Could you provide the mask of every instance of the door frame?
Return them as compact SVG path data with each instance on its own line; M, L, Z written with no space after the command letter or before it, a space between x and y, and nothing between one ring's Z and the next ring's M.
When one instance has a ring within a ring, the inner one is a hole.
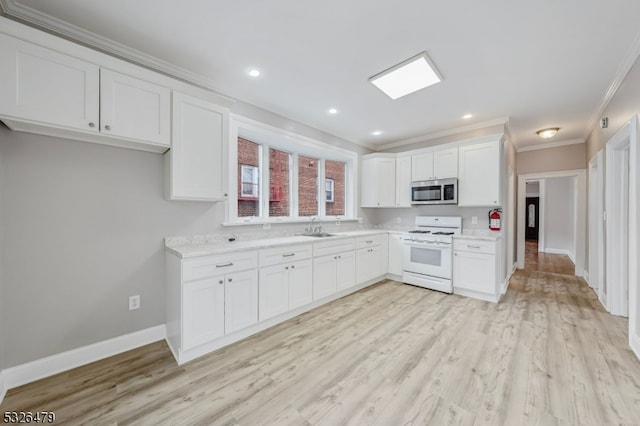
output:
M605 252L604 245L604 149L600 149L596 154L589 162L588 169L589 167L589 196L588 219L589 223L588 242L588 277L587 281L589 285L597 294L603 306L606 306L604 290L604 274L605 270L604 261Z
M563 171L523 174L518 176L518 211L517 248L518 268L524 268L525 248L525 215L520 212L525 212L526 186L527 181L561 177L576 177L577 185L576 198L577 208L575 214L575 276L584 276L585 266L586 216L586 169L564 170ZM543 210L545 203L542 192L542 184L541 187L541 200L539 208ZM543 221L544 216L541 212L540 221ZM544 226L540 224L541 232Z

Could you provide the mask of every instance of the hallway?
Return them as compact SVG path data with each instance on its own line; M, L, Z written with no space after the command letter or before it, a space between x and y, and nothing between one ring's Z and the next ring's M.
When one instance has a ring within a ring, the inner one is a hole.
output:
M525 270L543 272L547 272L568 275L575 275L575 266L568 255L542 253L544 252L538 252L538 240L527 240L525 243Z

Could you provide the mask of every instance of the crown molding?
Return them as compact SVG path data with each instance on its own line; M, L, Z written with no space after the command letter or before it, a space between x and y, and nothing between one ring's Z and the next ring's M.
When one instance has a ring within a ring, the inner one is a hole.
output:
M638 32L627 53L617 69L613 79L600 103L599 107L593 114L588 122L587 129L584 138L585 142L590 137L609 104L623 83L631 69L640 55L640 32Z
M520 152L525 152L538 150L558 147L571 145L585 143L585 139L570 139L572 140L567 140L540 144L519 148L515 151Z
M144 66L182 80L216 92L222 93L212 80L193 72L132 48L48 15L29 7L20 4L15 0L0 0L0 6L7 16L29 23L48 31L113 55L133 63Z
M497 119L481 122L469 125L436 132L429 133L402 140L375 146L372 148L378 151L412 144L414 143L427 141L443 137L450 136L484 128L501 125L505 125L509 122L509 117L502 117Z

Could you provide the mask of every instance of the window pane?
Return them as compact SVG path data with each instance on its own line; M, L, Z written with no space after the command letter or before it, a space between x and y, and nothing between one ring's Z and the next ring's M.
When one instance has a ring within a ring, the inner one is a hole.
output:
M245 139L238 137L238 217L243 217L260 216L260 193L259 189L260 179L260 167L259 163L260 153L260 145Z
M317 186L318 170L318 159L302 156L298 156L298 216L313 216L318 214L318 207L317 194L318 190Z
M329 199L329 189L327 189L326 208L326 216L345 216L345 189L346 163L342 162L326 160L325 163L325 176L327 180L331 182L331 187L332 197Z
M270 148L269 176L270 180L269 185L270 190L269 211L269 215L274 217L283 216L290 216L289 187L290 178L289 174L290 168L290 154Z

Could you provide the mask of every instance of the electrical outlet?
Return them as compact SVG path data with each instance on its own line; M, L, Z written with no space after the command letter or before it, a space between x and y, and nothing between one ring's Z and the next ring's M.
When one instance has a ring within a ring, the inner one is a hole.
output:
M263 229L269 229L271 228L271 224L269 223L264 223L263 225Z
M478 224L478 217L476 216L472 216L472 224Z
M401 224L402 223L402 219L401 217L397 217L396 222L397 224Z
M129 310L136 310L140 308L140 295L129 296Z

